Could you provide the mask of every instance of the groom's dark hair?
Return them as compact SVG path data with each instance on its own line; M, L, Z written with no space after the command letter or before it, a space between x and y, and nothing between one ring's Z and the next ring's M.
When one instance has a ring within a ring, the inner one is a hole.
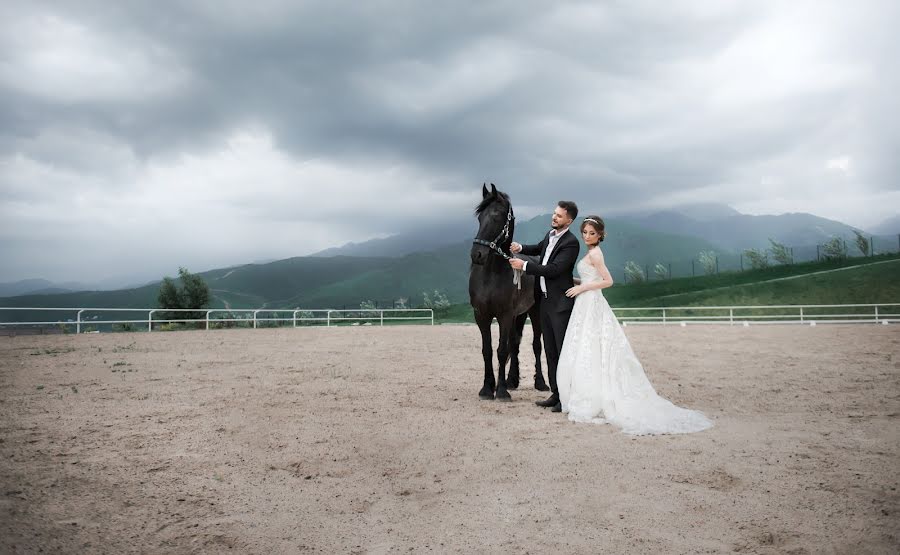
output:
M558 202L558 206L564 209L572 220L576 218L578 214L578 208L575 202L562 200Z

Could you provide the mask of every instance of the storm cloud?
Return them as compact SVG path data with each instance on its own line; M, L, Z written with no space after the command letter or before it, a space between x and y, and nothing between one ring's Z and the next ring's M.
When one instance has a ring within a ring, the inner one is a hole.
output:
M900 15L896 2L461 2L257 2L5 2L0 9L0 242L3 259L0 282L39 276L56 280L151 279L187 266L195 271L232 264L307 254L332 246L470 217L484 180L510 192L520 217L549 212L558 198L570 198L594 213L663 209L683 204L720 201L748 213L810 212L865 228L895 214L900 202L898 117L893 98L900 83L895 61L900 53L892 36Z

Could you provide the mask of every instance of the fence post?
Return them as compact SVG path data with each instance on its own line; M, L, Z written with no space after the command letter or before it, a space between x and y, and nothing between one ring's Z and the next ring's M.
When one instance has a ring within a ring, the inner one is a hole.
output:
M156 310L150 310L148 314L148 332L152 332L152 316L155 311Z
M730 325L734 326L733 325L734 323L733 312L733 308L729 308L729 317Z
M431 325L434 326L434 312L432 309L428 309L430 310L431 318Z
M79 310L78 309L76 320L76 334L80 334L81 330L81 314L83 311L83 309Z
M206 312L206 330L209 330L210 322L210 317L209 319L210 313L211 311L209 310L207 311Z
M383 328L384 322L384 310L381 310L380 313L380 326L382 326Z
M803 322L804 320L804 311L802 305L800 308L800 321Z
M297 315L298 311L296 309L293 313L293 327L296 328L297 326Z
M326 327L330 327L330 322L331 310L328 310L327 313L326 323Z
M663 324L666 324L666 310L664 307L662 310L662 320Z
M878 306L877 304L874 308L875 316L875 322L878 323L879 321L879 315Z
M257 327L257 315L259 311L257 310L256 309L253 313L253 328L256 329Z

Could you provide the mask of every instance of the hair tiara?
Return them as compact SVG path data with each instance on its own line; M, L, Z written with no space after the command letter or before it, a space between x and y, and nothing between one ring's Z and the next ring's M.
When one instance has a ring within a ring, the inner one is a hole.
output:
M592 222L598 225L601 223L596 220L591 218L586 218L582 221L587 222Z

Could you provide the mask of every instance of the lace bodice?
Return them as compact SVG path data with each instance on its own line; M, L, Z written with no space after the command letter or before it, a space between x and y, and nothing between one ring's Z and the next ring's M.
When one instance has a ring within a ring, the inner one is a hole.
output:
M577 264L577 269L583 283L598 281L602 279L598 271L590 261L586 255Z

